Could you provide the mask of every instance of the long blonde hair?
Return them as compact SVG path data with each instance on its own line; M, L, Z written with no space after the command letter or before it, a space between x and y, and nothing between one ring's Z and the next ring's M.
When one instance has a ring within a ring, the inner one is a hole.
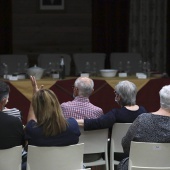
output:
M46 136L54 136L66 130L67 126L67 122L64 117L61 109L60 104L54 92L48 89L41 89L33 95L32 102L32 104L35 116L36 116L38 126L42 126L43 128L43 134Z

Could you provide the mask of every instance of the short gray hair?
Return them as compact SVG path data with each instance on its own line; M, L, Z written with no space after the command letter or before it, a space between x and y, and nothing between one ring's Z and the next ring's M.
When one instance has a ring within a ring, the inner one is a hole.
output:
M93 80L87 77L81 77L77 78L74 84L74 86L78 88L79 92L79 96L88 97L90 96L93 91L94 85L94 84Z
M136 103L136 101L137 89L135 84L129 81L125 80L126 81L121 81L115 86L115 90L117 94L121 96L121 102L123 103L120 103L124 106L127 105L132 106L130 105L135 105Z
M170 85L165 85L167 86L163 86L161 90L159 91L160 99L160 104L161 108L162 108L166 110L170 110Z

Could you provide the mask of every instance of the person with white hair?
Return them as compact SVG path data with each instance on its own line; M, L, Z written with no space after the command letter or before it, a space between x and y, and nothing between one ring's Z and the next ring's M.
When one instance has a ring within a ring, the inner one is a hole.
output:
M97 118L103 115L103 110L100 108L92 104L89 99L90 95L93 93L94 89L94 83L92 79L87 77L79 77L75 80L73 88L73 94L74 100L72 101L65 102L61 104L62 111L65 118L69 118L71 117L77 119L88 119ZM84 156L84 162L94 161L100 159L101 155L102 154L87 154L85 155Z
M170 143L170 85L163 86L159 93L160 97L160 108L158 111L150 113L144 113L137 117L137 118L130 127L125 136L123 137L122 142L122 146L124 151L128 156L129 154L131 141L142 142L164 143ZM118 166L118 170L128 170L128 162L129 158L128 157L124 159L123 159Z

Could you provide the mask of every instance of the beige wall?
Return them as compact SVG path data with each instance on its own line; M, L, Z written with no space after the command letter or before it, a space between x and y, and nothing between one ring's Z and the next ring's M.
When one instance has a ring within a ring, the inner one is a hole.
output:
M66 53L83 52L90 52L92 47L91 36L92 15L91 8L91 0L65 0L65 8L63 11L57 10L50 11L40 10L39 7L39 0L29 0L25 1L21 0L14 0L12 5L13 27L13 53L22 53L27 54L31 56L35 56L40 53L53 53L58 52L58 53L62 52Z

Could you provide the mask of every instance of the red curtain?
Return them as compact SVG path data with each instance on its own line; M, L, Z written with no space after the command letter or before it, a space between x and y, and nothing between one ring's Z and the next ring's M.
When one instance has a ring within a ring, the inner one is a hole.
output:
M107 1L99 0L93 0L92 3L92 13L93 17L92 24L92 30L93 50L95 52L107 52L109 53L114 51L115 52L119 52L128 51L128 46L129 16L129 10L130 0L105 0Z
M106 59L105 66L106 68L110 68L109 55L111 52L127 52L128 50L128 43L129 13L130 0L93 0L92 3L92 51L95 52L103 52L107 53L107 57Z

